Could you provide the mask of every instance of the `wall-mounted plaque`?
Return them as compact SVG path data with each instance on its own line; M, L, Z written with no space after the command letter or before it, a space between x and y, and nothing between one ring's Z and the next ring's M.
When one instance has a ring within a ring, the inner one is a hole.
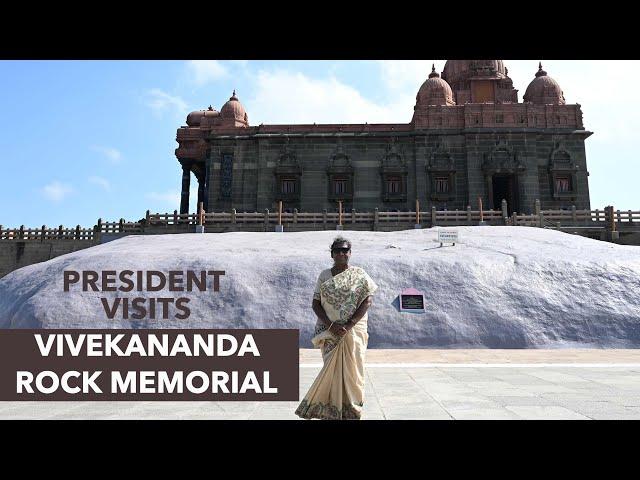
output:
M400 312L425 313L425 306L424 297L423 293L413 288L409 288L402 291L400 295Z

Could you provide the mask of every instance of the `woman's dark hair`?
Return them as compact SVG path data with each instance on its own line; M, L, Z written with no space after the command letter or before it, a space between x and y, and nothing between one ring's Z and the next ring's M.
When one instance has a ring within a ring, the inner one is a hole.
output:
M336 245L347 244L349 249L351 249L351 242L345 238L339 236L335 238L331 246L331 250L333 250Z

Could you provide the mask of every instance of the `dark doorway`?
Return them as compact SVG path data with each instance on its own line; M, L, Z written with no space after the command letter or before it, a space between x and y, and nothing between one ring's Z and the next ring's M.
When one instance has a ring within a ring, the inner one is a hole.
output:
M508 215L511 215L514 211L518 212L519 208L517 189L517 181L515 175L501 175L497 174L492 176L493 201L494 209L502 209L502 199L507 200L507 207Z

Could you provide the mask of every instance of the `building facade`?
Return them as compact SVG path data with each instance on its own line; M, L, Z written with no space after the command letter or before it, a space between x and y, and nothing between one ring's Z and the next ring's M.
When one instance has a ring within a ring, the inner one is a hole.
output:
M503 198L507 200L508 210L527 213L533 211L535 199L540 199L541 209L590 208L585 141L592 133L584 129L580 104L567 105L561 87L540 66L520 102L507 69L501 60L448 60L440 76L434 69L418 91L412 119L407 124L370 124L250 125L247 113L234 92L218 113L214 108L189 113L185 126L178 128L176 156L182 167L182 196L180 212L196 211L196 206L189 206L190 180L192 172L197 179L198 199L207 211L254 211L273 210L281 199L285 209L312 212L336 210L340 200L345 210L370 211L377 207L381 210L413 210L418 199L422 209L464 209L469 205L476 209L481 198L484 209L499 209Z

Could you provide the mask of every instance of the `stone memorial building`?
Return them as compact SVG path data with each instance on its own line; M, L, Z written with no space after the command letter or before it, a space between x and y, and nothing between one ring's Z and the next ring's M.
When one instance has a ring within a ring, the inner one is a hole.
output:
M212 108L189 113L185 126L178 128L176 156L182 167L182 196L180 212L196 211L196 206L189 204L189 188L196 188L206 211L254 211L273 210L281 199L285 209L307 212L335 211L340 199L345 210L370 211L377 207L381 210L413 210L418 199L422 209L465 209L468 205L477 210L479 196L485 209L499 209L502 199L507 199L509 213L533 211L535 199L540 199L542 209L590 208L585 141L592 133L584 129L580 104L567 105L560 85L540 66L520 102L507 69L501 60L448 60L440 76L434 69L418 90L410 123L368 124L250 125L248 115L235 92L219 112ZM197 185L190 186L191 172L197 180Z

